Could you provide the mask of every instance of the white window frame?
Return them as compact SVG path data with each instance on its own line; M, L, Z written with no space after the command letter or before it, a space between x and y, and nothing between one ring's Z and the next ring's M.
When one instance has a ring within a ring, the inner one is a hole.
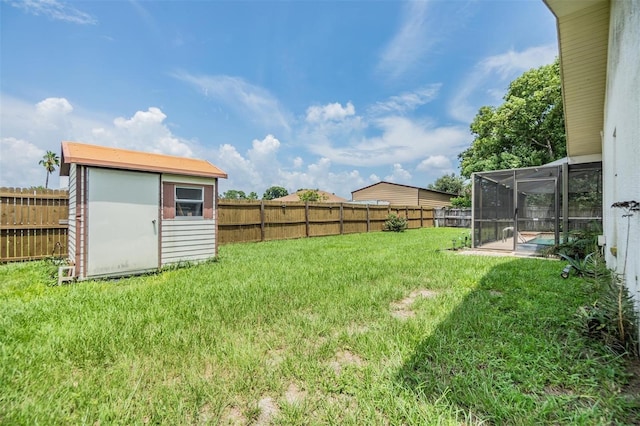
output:
M175 219L186 220L197 219L202 220L204 217L204 186L179 185L175 185L174 197L175 205ZM200 215L196 216L180 214L182 208L179 208L179 204L187 204L200 205ZM200 199L190 198L187 199L183 198L179 198L178 193L179 189L200 190Z

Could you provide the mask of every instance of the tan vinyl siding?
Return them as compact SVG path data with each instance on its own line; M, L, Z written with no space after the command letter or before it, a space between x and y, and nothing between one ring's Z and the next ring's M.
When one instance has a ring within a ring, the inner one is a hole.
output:
M419 190L419 205L432 208L438 208L452 205L451 204L451 195L437 192L424 190Z
M360 190L355 191L352 193L354 201L366 201L370 200L385 201L395 205L418 205L418 189L404 186L394 185L383 182Z
M162 266L181 261L201 261L215 256L215 220L167 220L162 222L162 236L161 249L162 257L161 262Z
M76 250L76 198L77 194L76 189L76 165L72 164L70 168L69 179L69 193L68 236L68 259L73 262L75 262Z

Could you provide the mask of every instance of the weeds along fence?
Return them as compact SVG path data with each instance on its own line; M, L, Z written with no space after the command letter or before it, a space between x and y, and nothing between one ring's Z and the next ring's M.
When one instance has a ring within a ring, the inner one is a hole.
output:
M407 218L409 229L434 226L434 209L421 206L370 205L343 203L318 203L226 200L222 199L218 201L218 243L252 242L381 231L390 213ZM32 260L53 256L66 256L68 236L68 190L0 188L0 262Z
M68 191L62 190L9 188L2 187L0 191L0 261L15 261L37 259L52 256L67 256L68 209Z
M264 241L286 239L382 231L385 222L391 213L408 219L408 228L434 227L434 212L432 208L417 206L372 205L342 203L313 203L293 202L220 200L218 206L218 242L222 244L236 242Z

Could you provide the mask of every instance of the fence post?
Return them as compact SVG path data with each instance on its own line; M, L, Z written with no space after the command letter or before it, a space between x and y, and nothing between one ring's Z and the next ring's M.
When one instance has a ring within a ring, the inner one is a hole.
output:
M260 210L261 226L261 241L265 241L265 211L264 200L261 200Z
M339 225L340 230L340 234L341 236L344 232L343 231L344 226L343 225L343 203L340 203L340 227Z
M367 204L366 207L366 228L367 232L370 232L370 215L369 204Z
M306 237L309 237L310 232L309 215L309 203L307 200L305 203L305 233Z

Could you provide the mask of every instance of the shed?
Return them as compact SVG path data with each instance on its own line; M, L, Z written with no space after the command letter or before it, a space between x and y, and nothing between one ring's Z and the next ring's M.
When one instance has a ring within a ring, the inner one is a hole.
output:
M384 201L394 205L421 206L436 208L446 207L451 205L450 199L457 196L457 195L424 188L382 181L375 184L352 191L352 201Z
M68 250L70 263L74 266L73 275L79 279L131 275L156 270L164 266L184 261L202 261L217 255L217 205L218 179L227 177L226 173L205 160L172 156L71 142L62 142L60 175L69 177L69 209Z

